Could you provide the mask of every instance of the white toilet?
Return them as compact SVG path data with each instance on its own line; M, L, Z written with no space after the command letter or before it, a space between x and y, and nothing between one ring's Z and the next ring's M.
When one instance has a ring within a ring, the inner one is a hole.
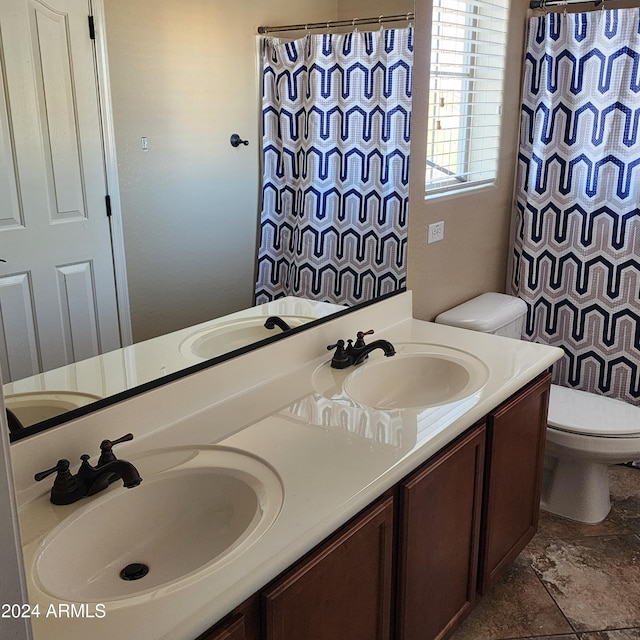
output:
M605 518L611 507L607 466L640 458L640 407L618 400L552 384L550 398L541 507L546 511L586 523L597 523ZM526 309L524 301L507 294L485 293L439 315L436 319L438 323L515 338L521 338Z

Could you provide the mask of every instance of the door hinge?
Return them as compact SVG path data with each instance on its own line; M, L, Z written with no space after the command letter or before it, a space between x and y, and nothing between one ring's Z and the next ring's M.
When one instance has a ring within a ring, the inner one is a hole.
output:
M89 36L91 40L95 40L95 28L94 17L91 15L89 15L88 18Z
M106 194L105 199L106 211L107 217L111 217L112 215L111 203L110 196Z

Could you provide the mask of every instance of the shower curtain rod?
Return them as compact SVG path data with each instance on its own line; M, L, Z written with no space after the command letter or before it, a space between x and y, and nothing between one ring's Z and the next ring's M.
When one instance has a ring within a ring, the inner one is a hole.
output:
M260 34L266 34L285 31L305 30L349 26L358 27L362 25L379 24L404 20L409 21L413 20L415 16L413 11L405 14L397 14L393 15L363 18L354 18L351 20L337 20L322 22L276 26L261 26L256 30Z
M604 4L606 0L535 0L530 0L530 9L543 9L552 6L564 6L578 4L593 4L595 8Z

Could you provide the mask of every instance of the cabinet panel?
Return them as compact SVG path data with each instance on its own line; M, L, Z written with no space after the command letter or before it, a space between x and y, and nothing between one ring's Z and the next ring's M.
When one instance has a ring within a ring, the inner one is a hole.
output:
M537 529L551 374L545 373L490 414L487 423L487 472L485 486L485 516L482 527L481 544L481 571L478 591L483 592L517 556L534 535Z
M385 640L390 638L390 624L392 581L393 532L393 498L388 496L368 509L264 592L265 640L335 640L341 638L352 640Z
M215 628L199 638L198 640L245 640L246 638L244 624L244 616L241 614L236 614L231 616L229 621L216 626Z
M470 609L475 601L485 447L485 428L483 423L475 427L451 446L431 460L400 485L400 511L398 585L398 640L435 640L443 637Z
M213 627L203 634L196 640L261 640L260 598L255 594L240 605Z

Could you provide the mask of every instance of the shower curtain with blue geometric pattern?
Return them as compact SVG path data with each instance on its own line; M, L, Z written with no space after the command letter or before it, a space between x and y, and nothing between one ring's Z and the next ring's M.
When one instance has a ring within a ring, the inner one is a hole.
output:
M262 207L257 268L256 303L263 303L289 294L348 306L403 287L406 280L406 261L413 42L412 27L365 32L311 35L285 44L268 37L263 44L263 166Z
M554 366L554 382L640 404L640 9L619 9L569 15L551 14L530 19L524 71L524 85L516 193L512 291L529 304L525 338L563 348L566 356Z

